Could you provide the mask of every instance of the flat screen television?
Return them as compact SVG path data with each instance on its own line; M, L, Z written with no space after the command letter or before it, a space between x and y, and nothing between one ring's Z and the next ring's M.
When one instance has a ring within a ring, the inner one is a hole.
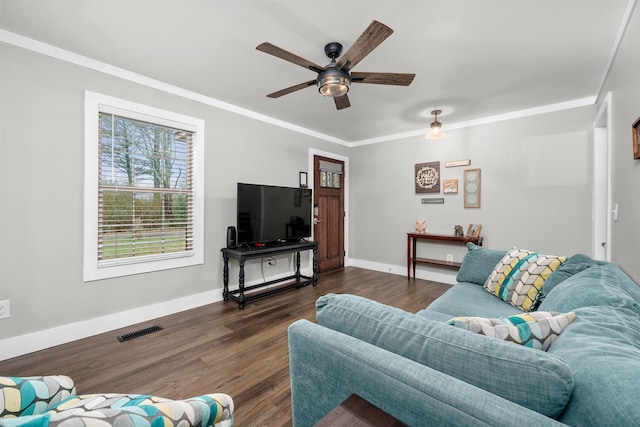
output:
M241 183L237 183L237 245L260 243L264 244L287 241L296 241L311 236L312 200L312 189Z

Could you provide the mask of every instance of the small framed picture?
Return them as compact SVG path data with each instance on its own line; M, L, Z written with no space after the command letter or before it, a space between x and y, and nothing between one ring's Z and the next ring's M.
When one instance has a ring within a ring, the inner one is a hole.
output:
M443 193L446 194L457 194L458 192L458 179L446 179L444 180L443 181Z
M480 224L469 224L466 237L470 237L479 238L482 227L482 225Z
M640 159L640 145L639 147L640 141L640 117L633 123L632 128L632 133L633 149L634 159Z

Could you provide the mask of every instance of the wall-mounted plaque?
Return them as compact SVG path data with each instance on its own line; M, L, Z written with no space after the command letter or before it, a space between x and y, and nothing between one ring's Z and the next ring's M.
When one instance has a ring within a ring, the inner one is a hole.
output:
M444 202L444 198L422 198L421 200L422 204L443 204Z
M415 164L415 193L440 193L440 162L428 162L430 163Z
M452 167L469 166L471 163L470 159L468 159L464 160L450 161L445 162L445 167Z

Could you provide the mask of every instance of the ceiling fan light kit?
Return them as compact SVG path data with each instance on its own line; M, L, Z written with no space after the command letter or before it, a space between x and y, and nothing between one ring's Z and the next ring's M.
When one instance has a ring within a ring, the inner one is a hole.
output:
M346 94L349 90L349 85L351 84L351 80L347 74L347 76L333 75L329 74L333 70L329 69L318 76L318 80L316 84L318 85L318 91L324 96L329 96L335 98ZM339 72L341 71L336 69L334 70Z
M321 94L326 97L339 97L344 95L348 92L351 81L350 77L345 73L343 73L339 70L334 68L330 68L318 76L317 83L318 89ZM333 75L333 71L341 74Z
M434 110L430 113L435 116L434 121L430 124L430 128L425 138L431 140L441 139L445 138L446 135L442 127L442 123L439 121L437 116L443 112L440 110Z
M347 93L352 83L360 83L405 86L410 85L416 74L358 72L353 74L350 73L351 69L388 37L393 33L392 29L381 23L374 20L341 58L342 46L339 42L328 43L325 47L325 54L331 59L331 63L325 67L321 66L267 42L259 44L256 49L310 70L318 74L315 80L305 82L268 94L267 97L276 98L316 84L319 93L326 97L332 97L338 110L349 107L350 103ZM335 61L339 57L339 61Z
M335 42L325 45L325 52L328 57L331 58L331 63L327 65L325 70L319 73L316 82L319 92L326 97L340 97L344 95L349 91L349 87L351 83L351 77L348 72L346 72L336 67L336 59L340 54L342 50L342 44Z

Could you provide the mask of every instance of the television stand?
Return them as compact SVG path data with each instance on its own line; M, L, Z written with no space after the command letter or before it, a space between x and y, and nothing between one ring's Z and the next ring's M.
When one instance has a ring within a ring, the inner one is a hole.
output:
M310 284L317 285L317 242L297 241L299 242L286 242L269 244L261 247L248 247L226 248L221 249L224 262L223 275L223 301L233 300L237 302L240 309L243 309L246 303L268 296ZM295 263L296 267L295 274L255 285L245 287L245 276L244 267L247 260L278 255L289 253L295 253ZM310 277L300 274L300 251L313 250L313 275ZM239 289L230 291L228 286L229 282L229 259L237 260L239 264ZM244 293L276 284L282 285L259 292Z

